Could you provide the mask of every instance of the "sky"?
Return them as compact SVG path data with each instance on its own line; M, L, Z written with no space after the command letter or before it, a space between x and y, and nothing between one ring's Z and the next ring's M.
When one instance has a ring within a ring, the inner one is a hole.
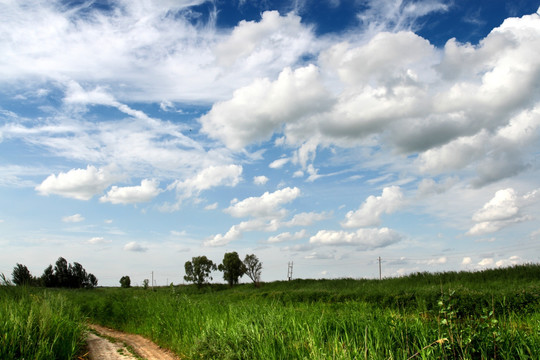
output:
M35 277L60 257L80 263L105 286L119 286L119 279L127 274L136 285L153 276L156 285L183 284L184 263L201 254L220 264L225 253L255 254L263 264L262 281L285 280L292 261L294 278L379 278L379 257L384 278L419 272L471 271L540 261L540 12L538 1L466 0L262 0L65 1L55 0L0 0L0 272L9 276L17 262L26 265ZM223 282L222 273L214 272L212 281Z

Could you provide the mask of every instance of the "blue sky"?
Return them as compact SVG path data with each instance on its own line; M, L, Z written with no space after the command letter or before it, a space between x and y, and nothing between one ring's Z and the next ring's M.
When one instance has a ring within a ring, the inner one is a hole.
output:
M473 270L539 261L540 215L539 149L540 105L540 3L533 1L339 1L226 1L174 0L155 2L117 1L7 1L0 1L0 172L0 272L10 275L15 263L26 264L35 276L60 256L79 263L96 275L101 285L118 285L120 277L128 274L136 285L153 274L157 284L182 283L185 261L204 254L219 264L225 252L257 255L263 264L263 281L286 279L288 262L294 261L294 278L378 277L378 256L382 258L383 276L398 276L418 271Z

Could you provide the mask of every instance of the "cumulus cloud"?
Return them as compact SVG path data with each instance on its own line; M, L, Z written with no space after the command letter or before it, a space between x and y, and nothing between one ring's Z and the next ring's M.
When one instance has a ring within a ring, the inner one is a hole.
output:
M129 242L124 245L124 249L125 251L138 252L146 252L148 249L137 242L133 241L131 242Z
M211 166L204 169L192 177L182 181L176 181L168 188L176 188L181 198L187 198L198 195L203 191L219 186L226 186L235 187L241 180L241 176L243 169L241 165L234 165Z
M539 189L534 190L521 196L512 188L498 190L495 194L494 197L490 200L480 209L473 214L472 219L476 224L466 233L469 235L479 235L496 232L503 228L516 223L533 219L528 215L523 213L523 208L538 201L538 197L540 193Z
M269 167L273 169L279 169L281 168L291 160L288 158L281 158L276 160L275 160L269 164Z
M95 245L109 243L113 242L110 240L106 240L105 238L101 237L93 237L87 241L88 244Z
M224 234L217 234L209 238L204 241L204 246L213 247L226 245L232 241L238 240L242 237L245 232L256 231L275 231L279 229L280 224L278 219L272 219L268 220L259 218L255 218L247 221L244 221L238 224L231 226L229 230Z
M349 211L346 215L346 219L340 224L345 228L353 228L373 226L379 225L381 221L381 216L386 213L389 214L399 209L404 203L402 190L397 186L391 186L383 189L381 196L369 196L357 211Z
M288 187L276 191L272 193L266 192L259 197L250 197L243 200L232 205L223 211L234 217L244 217L248 216L259 217L272 217L284 215L284 209L280 209L280 206L288 203L300 196L300 189L296 187L292 188Z
M75 223L84 221L85 219L82 215L78 214L73 214L75 215L66 216L62 218L63 223L64 222L71 223Z
M290 62L311 50L314 38L311 30L301 24L301 18L293 13L282 16L276 11L267 11L262 13L261 20L257 22L253 21L242 21L235 27L230 35L216 46L217 63L229 67L235 63L241 61L243 65L252 67L268 63L269 66L276 66L269 61L284 58Z
M273 236L269 237L267 241L269 243L277 243L290 241L299 240L304 238L307 237L307 231L304 229L294 233L286 232Z
M263 185L267 183L269 179L269 178L263 175L259 176L255 176L253 179L253 183L257 185Z
M57 175L52 174L48 177L39 185L35 189L42 195L48 195L53 194L80 200L89 200L95 195L102 193L110 184L119 178L103 168L99 169L89 164L86 169L72 169L65 173L61 172Z
M143 179L140 186L123 187L113 186L105 195L100 198L100 202L109 202L113 204L132 204L146 202L150 201L156 197L162 191L159 187L159 182L156 180Z
M268 140L274 132L286 123L298 121L303 117L313 114L328 107L330 97L328 92L324 87L320 79L317 67L313 65L293 70L287 67L281 72L277 80L273 81L267 78L255 80L253 83L234 92L232 99L214 104L209 112L201 117L202 131L212 138L220 140L228 147L234 150L239 150L252 143Z
M310 243L318 245L346 245L355 246L362 250L367 250L385 247L398 242L402 239L401 235L393 230L386 228L366 228L364 229L360 229L355 232L321 230L315 235L310 238Z
M222 246L227 244L232 241L240 239L245 232L254 231L265 231L267 232L276 231L283 226L297 226L291 222L285 223L281 220L286 216L287 212L282 206L296 199L300 194L299 188L290 188L288 187L271 193L267 192L258 197L250 197L240 201L234 199L231 206L223 211L234 217L251 217L251 219L232 226L225 234L217 234L205 240L204 246ZM306 215L305 220L315 217L314 215Z
M297 226L310 226L317 222L330 218L332 214L324 212L320 213L312 212L305 212L299 213L294 215L292 219L284 223L284 226L290 227Z

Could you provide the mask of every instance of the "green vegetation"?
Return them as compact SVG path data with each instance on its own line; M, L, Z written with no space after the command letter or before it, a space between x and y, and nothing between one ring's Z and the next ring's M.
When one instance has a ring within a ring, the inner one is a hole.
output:
M540 264L477 272L420 273L405 277L381 280L303 280L263 283L257 288L249 284L241 284L231 288L226 284L213 284L200 288L196 285L157 288L155 292L137 288L106 288L50 291L34 289L30 292L20 287L2 287L1 309L1 319L17 319L2 322L2 334L9 334L0 350L0 358L48 358L22 354L14 344L36 342L35 338L75 349L80 343L81 319L88 317L89 321L128 332L141 334L187 359L512 359L540 359ZM51 328L74 335L72 339L51 341L60 337L52 332L41 333ZM49 358L70 358L56 355ZM50 309L63 309L59 313Z
M119 282L122 288L130 288L131 286L131 281L129 276L122 276Z
M212 285L200 289L192 285L173 288L161 288L154 292L134 288L128 291L117 289L99 289L89 292L71 292L70 296L92 320L103 325L147 336L185 358L226 359L450 359L540 359L540 265L524 265L506 269L469 273L417 274L402 278L378 280L300 280L262 284L258 289L250 285L241 285L231 288L226 285Z
M39 286L59 288L92 288L97 286L98 280L93 274L87 273L83 266L75 261L72 266L69 262L61 256L57 261L54 268L51 264L45 269L42 276L38 278L33 276L25 265L17 263L12 272L12 277L14 285L27 286ZM1 281L7 284L3 273Z
M237 252L232 252L228 253L225 253L222 263L218 266L218 270L223 272L223 277L231 287L238 284L240 278L246 273L247 269L243 262L241 261L239 256Z
M84 333L86 325L83 317L76 306L66 298L64 294L48 290L8 286L0 286L0 359L6 360L25 359L41 360L60 359L73 359L81 350L84 345Z
M212 278L210 275L212 271L217 270L217 266L213 262L205 256L199 256L197 257L193 257L191 261L187 261L184 266L186 275L184 276L184 280L196 284L200 288L205 284L207 284Z

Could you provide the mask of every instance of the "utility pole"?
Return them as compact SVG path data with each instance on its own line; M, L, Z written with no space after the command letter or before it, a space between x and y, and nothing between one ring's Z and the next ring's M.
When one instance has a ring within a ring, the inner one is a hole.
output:
M292 261L288 263L288 276L287 274L288 281L291 281L292 279L293 267L293 263Z
M152 290L154 290L154 273L153 270L151 274L152 278L152 284L151 282L152 286Z
M379 269L379 279L382 280L381 262L381 258L379 255L378 259Z

